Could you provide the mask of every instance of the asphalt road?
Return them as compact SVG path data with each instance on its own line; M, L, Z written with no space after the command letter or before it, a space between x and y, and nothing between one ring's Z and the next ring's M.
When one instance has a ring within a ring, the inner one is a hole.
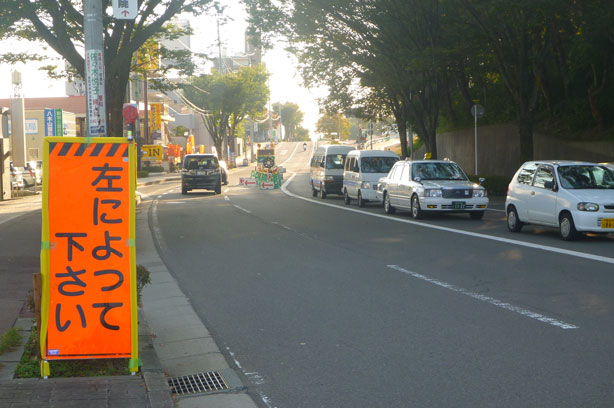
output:
M379 206L345 206L341 197L312 198L308 183L307 164L311 153L297 144L285 143L278 146L277 161L288 168L286 190L265 191L237 186L238 177L250 171L246 167L231 173L230 185L220 195L198 190L182 197L178 182L152 186L146 192L153 201L151 220L161 255L217 342L248 385L250 394L263 407L293 408L298 407L612 407L614 399L613 334L614 236L589 236L577 242L563 242L554 230L530 227L515 235L507 231L500 201L479 222L464 215L438 216L415 223L406 212L388 217Z

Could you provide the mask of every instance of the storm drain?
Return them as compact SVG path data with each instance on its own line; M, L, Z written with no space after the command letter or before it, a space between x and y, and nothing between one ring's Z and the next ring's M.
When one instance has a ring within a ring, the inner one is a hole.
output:
M191 375L169 378L168 383L172 393L174 394L181 395L203 393L221 391L230 389L222 376L217 371L212 371L210 372L200 373Z

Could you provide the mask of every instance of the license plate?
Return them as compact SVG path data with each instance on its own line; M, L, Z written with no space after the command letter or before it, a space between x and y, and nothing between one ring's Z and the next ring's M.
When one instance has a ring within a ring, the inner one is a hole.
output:
M601 227L605 229L608 228L614 228L614 218L605 218L603 219L602 220Z
M465 207L465 202L452 202L452 205L453 209L464 209Z

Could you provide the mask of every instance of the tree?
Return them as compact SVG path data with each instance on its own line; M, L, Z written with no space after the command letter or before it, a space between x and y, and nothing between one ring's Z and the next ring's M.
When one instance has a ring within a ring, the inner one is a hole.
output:
M210 134L218 153L226 159L226 152L223 146L229 133L231 137L235 135L237 127L248 114L254 116L263 111L268 94L267 79L268 75L263 65L257 65L248 67L241 67L237 72L233 72L223 75L216 71L209 75L203 75L191 78L188 84L183 86L183 93L186 102L200 112L205 126Z
M301 126L298 126L295 130L294 137L295 141L310 141L311 139L310 140L309 130Z
M279 114L281 111L281 120L284 127L286 131L286 140L290 141L295 140L295 133L297 128L303 120L304 114L296 103L288 102L283 104L279 103L274 103L272 107L273 111Z
M205 13L212 0L139 0L139 14L135 20L118 20L110 16L111 0L101 0L103 14L103 34L106 102L110 135L121 135L123 125L122 110L132 65L132 56L147 40L155 36L175 36L183 34L185 30L167 25L173 16L184 12L199 15ZM16 1L12 0L0 0L0 8L2 12L0 19L0 38L16 37L25 40L45 43L63 57L80 78L85 78L85 69L84 58L81 51L84 45L83 8L83 0ZM9 53L2 56L0 61L4 62L40 59L40 55L26 51L19 53ZM184 65L178 61L177 68L182 65L188 73L193 68L190 64ZM171 58L181 58L182 52L175 52ZM57 67L47 67L52 70Z
M350 135L350 129L351 125L349 120L345 116L338 114L326 114L321 115L316 125L316 130L320 133L325 134L327 138L334 139L333 133L339 140L347 140Z
M441 101L445 94L448 56L442 49L441 18L445 15L440 6L441 0L375 0L371 2L339 0L286 1L277 7L267 0L246 0L250 13L250 24L259 30L283 35L288 38L301 64L302 74L308 84L316 83L328 85L330 91L326 103L327 111L360 112L368 114L367 119L394 115L400 134L405 135L408 121L415 122L417 132L436 158L436 130ZM406 155L406 139L401 137L402 155ZM285 24L276 23L281 18Z

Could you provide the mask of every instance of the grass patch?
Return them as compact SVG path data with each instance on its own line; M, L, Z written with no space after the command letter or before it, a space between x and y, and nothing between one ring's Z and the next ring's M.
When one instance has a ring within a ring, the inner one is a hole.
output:
M130 373L128 366L129 359L94 359L91 360L50 361L50 369L52 377L87 377L104 376L129 375ZM40 361L37 355L39 347L37 333L35 329L33 329L26 344L23 356L15 371L15 378L40 378Z
M20 345L22 337L16 328L12 328L0 336L0 355L6 352L13 351L16 347Z

